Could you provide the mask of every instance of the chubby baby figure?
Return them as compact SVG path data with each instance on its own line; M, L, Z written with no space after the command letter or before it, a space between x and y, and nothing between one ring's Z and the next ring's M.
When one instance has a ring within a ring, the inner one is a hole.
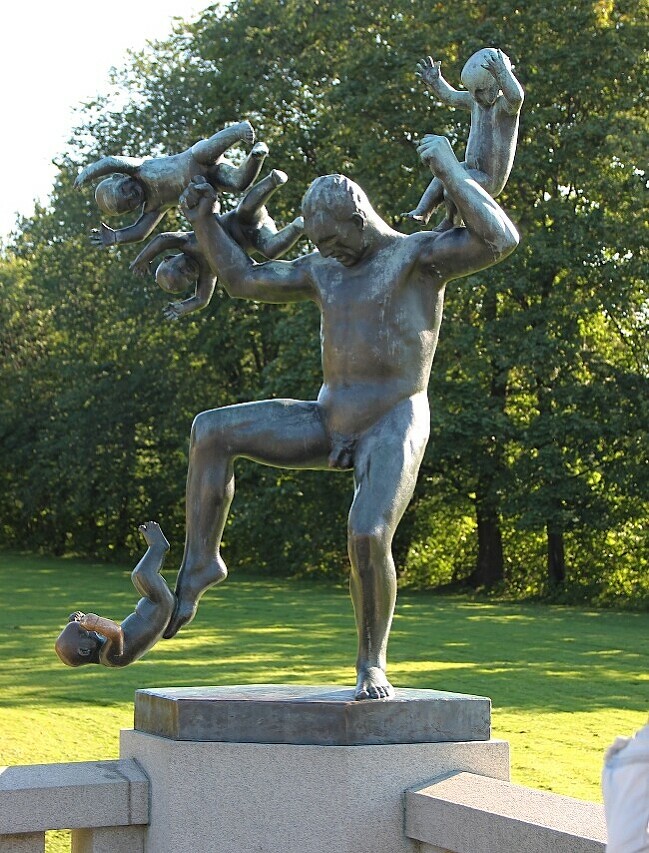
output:
M134 611L119 624L95 614L78 611L70 615L68 622L56 640L55 649L62 662L71 667L76 667L87 664L98 664L110 667L123 667L140 658L155 645L162 636L174 610L176 600L160 573L169 545L159 525L150 520L138 528L148 544L148 549L132 573L132 581L137 591L142 596Z

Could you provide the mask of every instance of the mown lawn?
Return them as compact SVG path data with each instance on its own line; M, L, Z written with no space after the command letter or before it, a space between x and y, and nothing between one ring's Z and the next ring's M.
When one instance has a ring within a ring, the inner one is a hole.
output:
M284 682L352 684L355 638L351 605L345 588L330 585L234 576L203 599L197 619L172 641L163 641L143 660L122 671L89 666L77 670L64 667L53 652L53 642L72 609L92 611L120 620L132 609L137 598L128 577L131 569L67 560L0 555L0 573L4 602L0 618L0 763L5 764L112 758L118 755L118 729L132 726L132 701L136 687ZM395 685L439 689L490 696L493 704L493 737L509 739L512 750L512 777L515 782L587 799L599 800L599 777L603 750L616 734L630 732L645 723L649 702L649 614L606 612L564 607L473 602L463 598L401 593L392 633L389 673Z

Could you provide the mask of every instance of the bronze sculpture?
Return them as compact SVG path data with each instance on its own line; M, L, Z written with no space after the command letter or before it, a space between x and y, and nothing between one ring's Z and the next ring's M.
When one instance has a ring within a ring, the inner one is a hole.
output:
M142 241L150 235L168 209L177 205L179 195L193 175L200 171L216 188L237 191L246 190L258 176L269 149L263 142L255 145L241 166L235 167L222 157L228 149L239 141L253 145L255 136L252 126L247 120L230 126L199 142L180 154L161 157L135 158L120 156L107 156L84 168L75 181L75 187L79 188L99 178L104 178L96 188L95 197L100 210L109 215L116 215L141 209L141 215L135 224L114 231L102 222L99 229L91 232L91 242L98 247Z
M471 124L463 165L474 180L495 198L502 192L512 167L515 153L520 112L524 97L523 90L513 73L510 59L500 50L485 48L474 53L465 64L460 78L467 91L456 91L441 77L440 62L428 57L418 63L417 74L427 87L443 102L453 107L471 112ZM454 205L445 193L443 183L435 176L427 188L416 208L404 216L426 224L435 210L446 200L446 217L438 227L445 229L459 223Z
M351 570L350 586L358 630L356 699L387 698L394 692L385 674L387 644L396 595L396 575L391 550L393 534L411 496L429 433L427 386L441 321L445 283L492 265L506 257L517 246L518 234L504 212L458 163L445 137L426 136L418 148L421 159L442 182L467 226L406 236L391 229L373 210L363 190L344 176L332 175L315 179L302 201L306 234L319 250L290 262L255 264L227 234L213 214L217 194L203 178L196 177L181 198L184 214L192 222L199 246L231 295L268 302L314 301L321 310L323 384L317 401L273 400L235 405L198 414L192 429L186 503L186 546L176 587L177 607L165 636L170 637L194 616L201 594L228 575L218 548L234 490L233 460L239 456L279 467L353 470L355 490L349 517L348 541Z
M63 663L73 667L89 664L99 664L110 667L123 667L140 658L157 643L167 625L175 603L175 598L160 573L169 545L157 522L150 521L138 526L148 545L148 549L132 573L132 582L137 592L142 596L134 612L124 619L120 625L107 618L91 613L87 614L77 611L71 614L65 627L57 638L55 649Z
M434 177L411 218L426 222L434 208L445 201L448 215L438 229L405 235L394 230L375 212L361 187L341 174L315 178L303 198L301 217L278 233L262 205L286 177L277 170L254 186L235 210L221 217L217 191L224 186L197 170L178 201L194 229L192 234L163 234L151 241L131 266L140 274L163 249L178 248L182 253L162 263L161 284L174 292L199 279L193 296L166 309L169 317L202 307L213 293L217 275L230 296L270 303L313 301L320 309L323 383L316 401L277 399L232 405L199 413L193 423L187 481L185 550L176 585L174 609L162 636L169 639L194 618L201 595L228 575L219 548L234 489L234 460L241 457L276 467L353 471L354 493L348 521L348 548L351 567L350 586L358 634L356 699L388 699L395 694L386 674L387 646L396 597L396 574L391 548L394 533L412 494L429 434L428 382L439 333L446 284L504 260L519 244L516 228L492 196L502 190L513 164L522 91L503 53L487 48L470 58L462 75L469 92L455 92L442 80L438 64L429 58L419 64L418 75L449 102L471 109L472 119L466 162L458 162L446 137L426 135L416 150ZM254 262L245 252L252 248L273 259L295 241L303 230L317 250L291 261ZM98 174L97 164L82 173L83 180ZM246 180L256 167L243 166Z
M167 232L158 235L143 249L132 263L130 269L138 275L145 275L154 259L162 252L179 248L180 254L166 256L156 269L155 278L160 287L170 293L184 293L195 283L193 295L179 302L169 303L163 311L167 319L174 319L205 307L209 302L216 286L217 276L210 268L193 232ZM235 209L219 217L222 225L244 250L257 252L266 258L273 259L281 256L292 247L303 234L303 219L299 217L279 231L265 206L272 194L289 179L285 173L275 169L271 173L248 190Z

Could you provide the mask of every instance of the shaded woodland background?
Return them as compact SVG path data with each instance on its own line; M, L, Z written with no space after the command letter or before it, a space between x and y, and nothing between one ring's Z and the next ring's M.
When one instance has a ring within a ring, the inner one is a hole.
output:
M291 220L310 181L320 174L343 171L363 186L379 213L403 231L396 215L413 207L430 178L417 159L413 140L427 132L447 134L461 157L468 130L468 116L433 101L413 74L417 59L429 53L441 59L445 79L457 87L463 62L480 46L498 45L510 55L526 92L516 164L501 201L519 227L523 240L517 252L494 269L451 284L430 389L433 429L415 495L399 529L395 547L402 584L417 587L476 587L511 595L640 607L649 607L649 295L647 281L648 0L589 0L519 4L506 0L414 3L410 0L242 0L207 9L196 23L179 22L167 41L153 44L114 74L110 91L84 107L48 204L20 222L0 256L0 547L124 559L140 548L135 526L151 516L160 520L178 556L184 534L184 486L190 421L202 409L265 397L315 398L320 382L318 316L314 306L267 306L230 299L220 288L206 311L171 324L161 316L167 295L127 270L141 244L104 252L91 248L87 234L100 218L90 191L73 191L72 183L81 166L106 154L172 154L246 116L272 149L266 167L287 170L291 181L272 199L271 212L280 224ZM284 471L238 462L238 493L226 533L225 555L230 567L276 575L343 576L346 571L345 521L352 490L351 475ZM161 230L191 229L181 218L168 213Z

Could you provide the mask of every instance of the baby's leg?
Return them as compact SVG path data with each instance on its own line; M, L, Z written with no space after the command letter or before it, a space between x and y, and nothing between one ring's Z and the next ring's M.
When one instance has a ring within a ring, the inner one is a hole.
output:
M429 183L416 208L412 211L406 214L406 217L425 224L428 222L433 212L444 200L444 187L441 181L436 177Z
M143 524L138 528L146 540L149 547L146 552L133 571L131 576L133 584L141 596L150 600L155 603L173 607L175 599L160 572L169 548L169 544L157 522L150 521Z
M463 225L463 221L455 204L445 192L444 199L446 210L445 218L441 222L434 230L437 231L443 231L453 227ZM461 164L469 176L484 189L491 194L493 187L493 182L489 175L482 171L470 167L464 162Z
M255 181L261 170L264 161L269 152L265 143L259 142L254 147L241 166L237 167L227 162L218 163L214 171L217 188L238 192L245 191Z
M208 139L202 140L195 144L191 150L193 156L200 163L208 166L213 164L232 146L240 141L253 145L255 138L254 130L249 121L242 121L218 132Z
M304 220L302 216L299 216L290 224L276 232L266 226L258 231L255 248L265 257L272 260L280 257L290 249L304 233Z
M256 215L279 187L287 182L288 178L286 174L282 171L274 169L271 173L252 187L246 194L240 202L237 208L237 218L242 225L252 224Z

